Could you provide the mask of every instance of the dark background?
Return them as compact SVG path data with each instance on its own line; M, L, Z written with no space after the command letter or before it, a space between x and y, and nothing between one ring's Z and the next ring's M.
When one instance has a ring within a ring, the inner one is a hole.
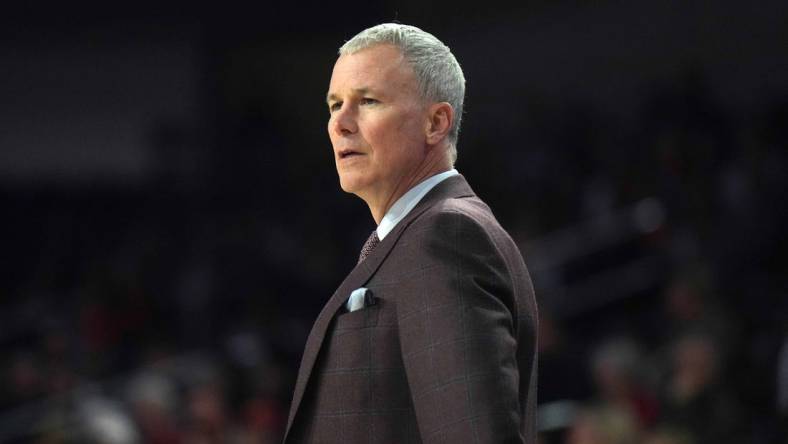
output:
M515 6L409 2L228 6L200 9L189 3L8 7L0 16L0 236L3 263L0 287L0 442L72 443L279 442L305 337L321 307L354 264L357 252L374 224L363 202L340 191L326 129L325 93L338 46L367 26L395 20L424 28L452 47L469 81L457 166L520 246L532 274L540 304L540 426L543 443L628 443L787 442L788 386L785 209L788 121L788 15L783 1L638 1L534 1Z

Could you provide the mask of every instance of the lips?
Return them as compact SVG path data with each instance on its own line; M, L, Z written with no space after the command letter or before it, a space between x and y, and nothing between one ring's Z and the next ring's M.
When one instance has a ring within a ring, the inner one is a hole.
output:
M362 155L364 154L361 152L350 149L343 149L338 152L338 155L339 159L345 159Z

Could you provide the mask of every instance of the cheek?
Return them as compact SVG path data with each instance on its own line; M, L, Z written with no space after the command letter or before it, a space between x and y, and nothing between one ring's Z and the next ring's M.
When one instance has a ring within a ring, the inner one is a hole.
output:
M371 147L378 154L387 154L388 148L397 141L398 133L393 119L377 119L364 126L362 132L361 136Z
M407 139L412 148L416 148L425 142L424 122L419 117L416 113L409 113L408 118L400 120L397 124L397 133L402 139Z
M400 115L391 115L370 126L369 136L370 140L374 139L380 143L387 144L400 144L404 143L413 144L418 130L418 124L413 119Z

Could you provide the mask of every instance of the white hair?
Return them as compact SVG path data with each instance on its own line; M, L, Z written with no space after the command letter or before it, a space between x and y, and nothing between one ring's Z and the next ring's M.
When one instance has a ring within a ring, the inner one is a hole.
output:
M348 55L376 45L391 44L399 49L414 71L422 98L436 102L448 102L454 110L454 119L448 135L449 147L448 152L453 165L457 156L456 147L462 116L465 88L465 80L461 67L448 47L433 35L413 26L394 23L385 23L368 28L360 32L339 48L339 55Z

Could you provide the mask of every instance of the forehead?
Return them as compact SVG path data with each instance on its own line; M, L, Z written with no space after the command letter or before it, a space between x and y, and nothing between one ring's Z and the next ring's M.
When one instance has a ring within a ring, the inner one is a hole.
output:
M335 63L329 88L329 95L336 95L343 94L350 90L362 89L391 90L411 90L415 88L415 74L399 49L392 45L376 45L351 54L341 55Z

